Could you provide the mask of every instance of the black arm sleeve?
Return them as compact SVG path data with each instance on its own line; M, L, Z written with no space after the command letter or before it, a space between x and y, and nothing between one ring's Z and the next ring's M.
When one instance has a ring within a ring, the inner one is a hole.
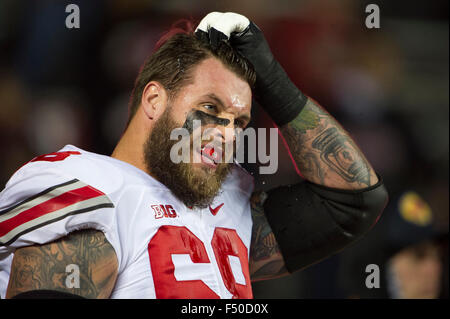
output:
M268 197L264 204L264 210L268 221L273 231L284 259L286 267L291 273L321 260L337 252L362 237L376 222L387 204L388 198L387 192L380 177L376 185L360 190L340 190L318 185L305 181L295 185L279 187L268 192Z

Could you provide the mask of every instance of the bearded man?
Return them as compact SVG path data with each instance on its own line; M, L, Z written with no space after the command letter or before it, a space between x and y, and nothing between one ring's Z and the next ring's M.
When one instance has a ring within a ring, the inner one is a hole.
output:
M304 268L341 250L365 234L377 220L386 204L387 194L382 182L350 137L329 113L295 87L272 54L260 28L240 14L212 12L201 21L195 32L175 30L161 40L157 49L144 64L136 81L130 104L130 114L127 127L111 156L95 154L69 145L57 152L36 157L13 175L0 195L0 293L2 298L82 297L87 298L253 298L251 281L280 277ZM250 121L252 94L279 127L305 180L299 184L281 187L265 192L253 193L253 178L233 160L233 153L223 151L234 147L237 129L244 129ZM176 129L184 129L189 137L184 146L190 151L184 161L173 161L175 141L170 136ZM67 276L76 270L77 276Z

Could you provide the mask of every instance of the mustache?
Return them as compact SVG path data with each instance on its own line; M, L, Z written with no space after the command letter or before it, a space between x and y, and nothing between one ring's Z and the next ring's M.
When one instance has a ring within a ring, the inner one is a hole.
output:
M226 178L231 170L232 166L227 163L219 163L214 173L210 174L206 174L201 170L196 169L191 163L175 163L170 160L170 152L171 148L176 141L170 141L170 132L178 126L170 117L168 113L159 120L147 140L144 146L144 153L146 165L149 171L163 184L181 201L187 206L205 208L212 203L215 196L219 193L222 183ZM213 145L219 145L214 142ZM194 134L190 134L191 138ZM202 141L206 143L209 141Z

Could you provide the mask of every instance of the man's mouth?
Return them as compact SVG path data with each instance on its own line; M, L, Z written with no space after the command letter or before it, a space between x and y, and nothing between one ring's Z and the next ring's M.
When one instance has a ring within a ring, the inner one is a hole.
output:
M222 161L222 150L220 147L214 146L210 144L207 144L202 146L201 150L199 152L201 156L201 161L212 168L216 168L218 164Z

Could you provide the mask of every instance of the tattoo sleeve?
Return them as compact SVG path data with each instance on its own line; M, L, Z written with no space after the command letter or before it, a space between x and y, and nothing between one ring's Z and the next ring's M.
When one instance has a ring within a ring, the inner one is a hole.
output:
M10 298L20 293L33 290L47 289L71 293L87 298L108 298L114 286L118 270L118 261L114 250L101 231L88 229L74 232L63 238L48 244L26 247L17 249L14 255L6 298ZM68 277L72 272L68 270L67 265L75 265L79 271L79 285L67 284Z
M292 121L281 128L281 131L304 178L314 183L330 187L345 189L361 189L375 184L378 180L375 173L362 153L348 134L336 121L333 117L324 110L317 104L310 99L308 101L301 113Z
M280 277L289 274L284 264L284 261L280 251L273 232L269 225L265 216L263 207L264 201L267 196L265 192L255 192L251 198L251 207L253 223L249 266L250 264L250 274L252 281L255 281Z

